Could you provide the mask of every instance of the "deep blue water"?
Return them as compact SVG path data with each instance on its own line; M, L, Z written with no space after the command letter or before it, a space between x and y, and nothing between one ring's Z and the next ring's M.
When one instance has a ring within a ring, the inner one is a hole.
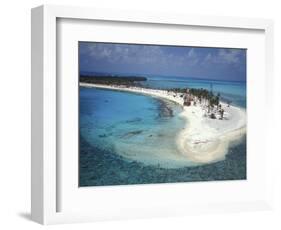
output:
M175 137L185 122L177 115L182 111L180 106L168 101L163 101L156 98L131 93L80 87L80 151L79 156L80 186L120 185L127 184L162 183L196 181L229 180L246 179L246 136L240 144L230 148L225 160L215 163L197 166L189 162L178 153L175 144ZM213 90L220 92L223 97L228 97L235 104L246 107L246 88L245 83L235 82L223 82L213 81ZM209 89L210 81L202 80L169 78L165 79L155 77L144 83L146 87L157 88L192 87L205 88Z

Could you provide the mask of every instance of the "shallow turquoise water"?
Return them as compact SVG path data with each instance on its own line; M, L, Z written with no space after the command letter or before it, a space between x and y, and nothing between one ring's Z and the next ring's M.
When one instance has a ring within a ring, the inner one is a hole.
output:
M100 149L113 152L129 160L135 160L140 161L148 165L159 165L165 167L172 168L187 165L194 165L187 161L177 150L175 142L176 137L180 129L185 126L185 122L178 114L183 110L179 105L169 101L164 101L148 96L137 94L107 90L88 88L80 88L80 133L87 142L92 143Z
M179 130L184 126L184 122L178 115L181 111L181 107L168 101L163 101L153 97L124 92L80 87L80 151L79 156L80 186L118 185L124 184L160 183L175 182L221 180L246 179L246 138L242 141L240 145L231 148L225 160L212 164L198 166L194 166L191 162L187 162L177 151L175 144L175 138Z

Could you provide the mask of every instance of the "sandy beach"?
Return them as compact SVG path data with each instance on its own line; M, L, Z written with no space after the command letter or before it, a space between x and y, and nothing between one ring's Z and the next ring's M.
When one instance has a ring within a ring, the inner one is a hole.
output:
M216 119L212 119L206 116L206 112L203 107L200 105L183 106L183 98L180 93L169 92L165 90L150 89L138 87L130 87L109 85L105 85L84 83L80 83L80 86L123 91L142 94L172 101L182 106L183 110L180 115L187 122L176 138L176 141L179 152L189 160L195 163L202 164L215 162L224 159L230 145L237 143L246 131L246 111L243 109L232 105L228 107L225 103L221 103L222 107L225 111L223 120Z

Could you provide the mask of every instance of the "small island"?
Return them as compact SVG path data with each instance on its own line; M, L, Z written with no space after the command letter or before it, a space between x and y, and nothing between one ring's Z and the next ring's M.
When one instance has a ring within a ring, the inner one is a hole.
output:
M128 76L110 76L84 75L80 75L80 82L85 83L95 84L112 85L124 85L128 86L137 85L138 82L147 80L148 79L144 77Z
M246 111L242 108L231 105L227 102L222 101L220 94L202 88L198 89L194 88L173 88L165 90L161 89L154 89L141 86L137 83L141 81L146 81L146 77L115 77L111 76L105 77L100 77L80 76L80 87L98 88L112 90L123 91L156 97L162 100L168 100L178 104L182 107L182 113L179 115L184 119L186 124L178 134L176 138L177 147L180 153L194 163L203 164L210 163L223 160L228 151L230 144L234 144L239 141L246 131Z

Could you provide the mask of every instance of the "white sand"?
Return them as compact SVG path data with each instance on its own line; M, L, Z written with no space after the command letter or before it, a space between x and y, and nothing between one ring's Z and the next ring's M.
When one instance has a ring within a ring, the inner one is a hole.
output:
M229 145L239 141L246 131L246 111L240 108L232 106L228 107L224 103L223 108L226 114L227 120L212 119L204 116L204 112L201 107L194 106L186 107L181 115L187 120L187 126L178 135L177 142L180 152L187 156L191 161L201 163L209 163L223 160L228 151Z
M180 115L186 120L186 125L178 135L176 138L178 149L181 154L186 157L192 162L201 164L215 162L221 160L223 160L228 151L230 144L237 143L246 132L246 111L241 108L233 106L227 107L227 104L221 103L225 112L224 115L225 119L221 120L217 119L212 119L204 116L205 112L201 105L193 106L183 107L183 111ZM143 94L166 99L170 100L183 106L183 98L178 93L169 92L165 90L147 89L139 87L131 87L113 86L96 84L80 83L80 86L116 90Z

